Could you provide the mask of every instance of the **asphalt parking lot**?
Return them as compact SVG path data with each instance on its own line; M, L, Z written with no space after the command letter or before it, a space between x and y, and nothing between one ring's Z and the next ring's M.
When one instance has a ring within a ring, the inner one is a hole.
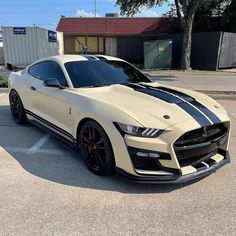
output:
M10 114L7 93L0 93L0 235L132 235L236 235L236 164L235 160L236 152L236 100L218 100L229 112L232 122L231 145L230 144L231 163L206 178L184 185L145 185L130 183L115 177L98 177L89 172L84 165L78 153L68 148L33 125L18 126L13 121Z

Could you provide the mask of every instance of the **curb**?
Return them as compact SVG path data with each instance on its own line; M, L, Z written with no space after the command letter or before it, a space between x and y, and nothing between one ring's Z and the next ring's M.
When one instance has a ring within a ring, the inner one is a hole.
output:
M226 91L210 90L194 90L201 93L202 93L211 97L214 99L223 100L236 100L236 91Z
M9 89L7 88L0 88L0 93L8 93Z
M189 70L185 71L176 69L142 69L140 70L144 73L153 74L153 75L158 74L156 75L165 74L181 74L196 75L217 75L221 74L230 75L235 75L236 73L236 68L232 70L218 70L214 71L208 70Z
M149 74L151 76L158 76L163 75L174 76L179 75L200 76L232 76L236 76L236 72L226 72L222 71L208 72L190 71L182 72L184 71L145 71L143 70L141 71L145 74Z
M225 90L220 91L222 90L211 90L197 89L198 90L193 90L195 91L210 95L217 95L232 96L236 96L236 91L230 90L232 91L228 90L229 91Z

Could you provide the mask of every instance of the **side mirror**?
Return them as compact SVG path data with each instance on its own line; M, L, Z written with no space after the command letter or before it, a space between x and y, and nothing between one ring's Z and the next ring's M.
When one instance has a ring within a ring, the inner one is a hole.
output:
M45 80L43 84L44 84L44 86L48 87L52 87L62 89L65 87L61 86L58 80L54 78L50 79Z

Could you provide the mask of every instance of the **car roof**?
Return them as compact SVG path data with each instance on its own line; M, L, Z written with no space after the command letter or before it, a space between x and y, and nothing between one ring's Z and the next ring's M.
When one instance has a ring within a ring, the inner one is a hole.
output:
M105 55L101 55L97 54L96 55L90 54L72 55L69 54L65 55L61 55L53 56L42 59L36 62L40 62L48 60L52 60L59 61L62 63L65 63L75 61L79 61L96 60L116 60L123 61L122 59L110 56Z

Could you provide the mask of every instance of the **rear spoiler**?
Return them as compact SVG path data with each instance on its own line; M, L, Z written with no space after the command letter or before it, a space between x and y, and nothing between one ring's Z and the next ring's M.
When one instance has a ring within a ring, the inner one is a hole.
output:
M25 68L25 66L18 66L8 63L6 63L6 66L8 70L16 72L17 71L21 70Z

